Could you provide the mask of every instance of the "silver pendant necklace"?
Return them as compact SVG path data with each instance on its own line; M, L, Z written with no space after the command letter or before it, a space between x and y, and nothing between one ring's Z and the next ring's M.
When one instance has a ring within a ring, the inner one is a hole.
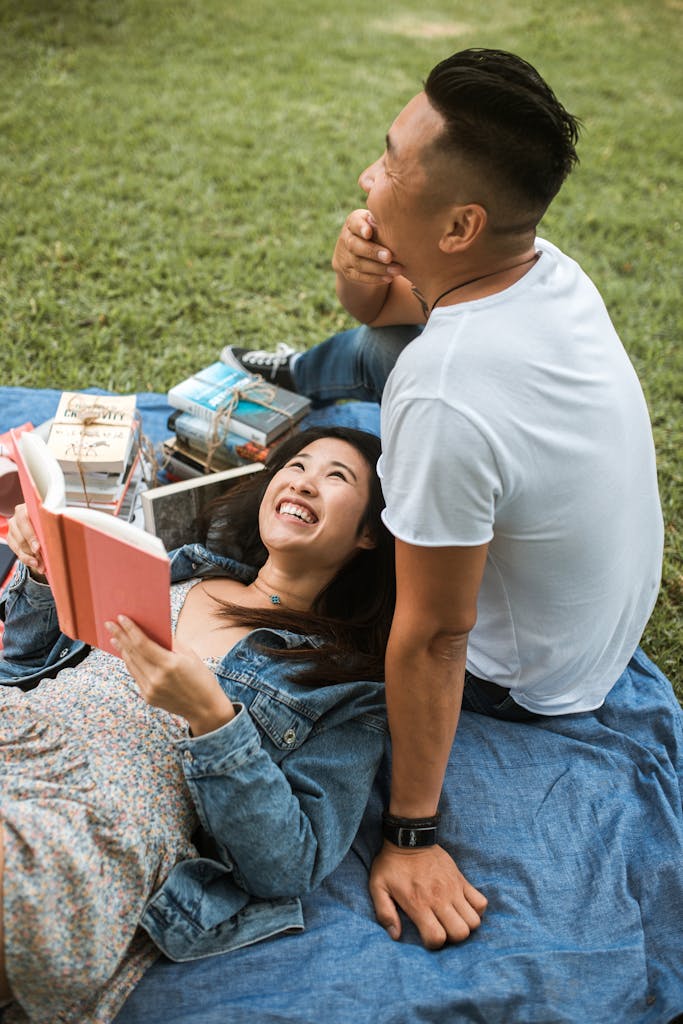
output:
M281 605L282 602L280 597L277 593L273 593L268 589L264 588L259 582L258 576L253 582L252 585L263 594L268 597L268 598L273 605Z

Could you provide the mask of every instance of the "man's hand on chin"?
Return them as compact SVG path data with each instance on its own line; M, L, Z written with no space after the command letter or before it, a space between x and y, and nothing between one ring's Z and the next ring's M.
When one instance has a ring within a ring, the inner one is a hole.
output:
M369 887L378 921L393 939L400 939L401 925L397 907L401 908L416 925L425 946L429 949L440 949L445 943L462 941L481 924L481 917L487 905L486 897L468 883L448 853L438 845L415 850L399 848L386 841L372 866Z

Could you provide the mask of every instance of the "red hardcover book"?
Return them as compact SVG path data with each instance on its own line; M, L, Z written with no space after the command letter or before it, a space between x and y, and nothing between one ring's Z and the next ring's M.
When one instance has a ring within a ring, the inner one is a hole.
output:
M65 506L63 473L57 461L40 437L32 432L19 437L12 435L21 484L31 523L39 540L48 580L54 596L60 627L66 635L115 654L104 622L115 620L118 614L125 614L156 642L168 649L172 647L170 608L170 563L161 539L109 514L92 509Z

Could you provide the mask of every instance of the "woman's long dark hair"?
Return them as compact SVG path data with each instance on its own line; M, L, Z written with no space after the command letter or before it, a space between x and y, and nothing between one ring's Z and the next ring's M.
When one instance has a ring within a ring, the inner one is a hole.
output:
M375 467L380 453L380 439L367 432L345 427L320 427L304 430L280 443L269 457L264 470L252 476L212 503L201 525L202 539L212 551L233 558L259 570L268 558L258 529L258 514L261 502L272 476L304 448L315 441L328 438L340 439L354 447L365 460L370 470L368 502L359 526L359 534L367 527L375 543L372 549L361 549L344 565L317 597L310 612L300 612L282 608L245 608L222 602L221 613L236 623L253 627L280 628L300 634L315 634L322 646L276 650L278 656L305 661L297 678L302 682L331 683L363 678L380 680L384 678L384 656L395 604L394 540L380 518L383 498Z

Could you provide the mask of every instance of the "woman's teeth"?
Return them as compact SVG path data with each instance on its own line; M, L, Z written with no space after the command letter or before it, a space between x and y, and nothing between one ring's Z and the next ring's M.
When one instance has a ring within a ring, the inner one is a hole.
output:
M317 519L309 510L299 505L289 502L282 502L278 511L282 514L291 515L296 517L309 524L315 523Z

